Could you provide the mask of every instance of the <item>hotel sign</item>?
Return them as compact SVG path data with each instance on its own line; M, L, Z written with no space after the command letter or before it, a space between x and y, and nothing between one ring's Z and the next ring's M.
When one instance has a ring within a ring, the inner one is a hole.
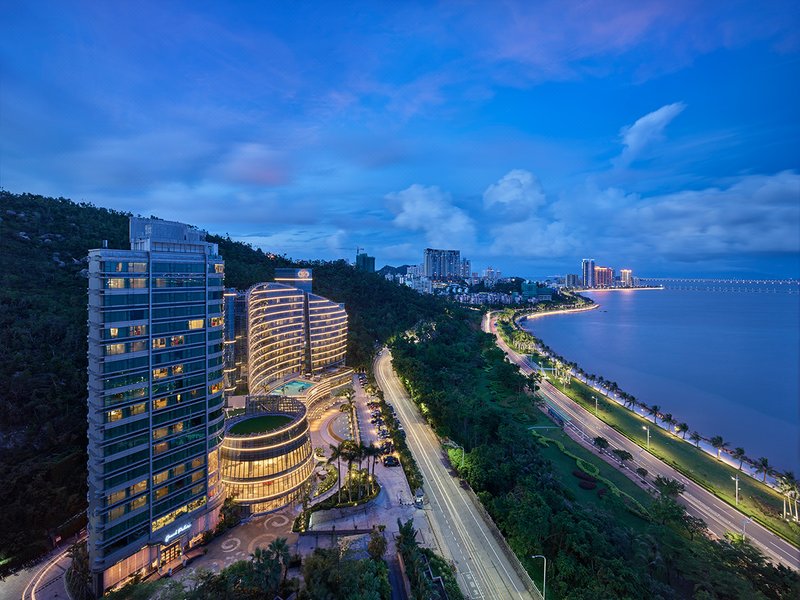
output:
M297 272L297 277L301 279L306 279L310 278L310 273L307 269L302 269Z
M164 543L167 544L173 539L183 533L191 529L191 523L186 523L177 527L177 528L165 535L164 539Z

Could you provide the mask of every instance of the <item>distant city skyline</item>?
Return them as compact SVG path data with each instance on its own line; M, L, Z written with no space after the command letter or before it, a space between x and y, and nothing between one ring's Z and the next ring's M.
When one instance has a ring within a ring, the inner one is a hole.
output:
M800 77L800 15L791 1L702 3L685 1L647 0L640 2L528 2L421 5L370 3L346 8L326 3L254 5L140 2L67 4L46 1L8 5L2 9L0 112L0 188L62 197L143 215L183 221L294 259L354 259L357 246L376 258L376 266L418 264L423 248L458 248L478 272L490 265L508 275L567 274L586 256L603 256L603 264L626 265L641 275L722 275L746 277L800 277Z

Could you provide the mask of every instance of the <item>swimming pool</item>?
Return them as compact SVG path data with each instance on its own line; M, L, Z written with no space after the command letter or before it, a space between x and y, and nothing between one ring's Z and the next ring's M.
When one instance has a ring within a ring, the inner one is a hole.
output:
M313 383L309 382L296 380L288 383L273 390L272 394L280 394L288 396L296 396L303 395L307 389L314 385Z

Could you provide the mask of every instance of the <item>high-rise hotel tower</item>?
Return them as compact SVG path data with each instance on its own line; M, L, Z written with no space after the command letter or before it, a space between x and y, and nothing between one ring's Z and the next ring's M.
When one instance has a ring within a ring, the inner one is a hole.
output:
M224 495L219 476L219 449L223 435L223 263L216 244L205 242L205 233L185 224L152 219L130 218L130 250L100 248L89 252L88 481L88 544L94 591L98 594L134 574L167 568L181 559L184 550L199 541L201 534L215 527Z

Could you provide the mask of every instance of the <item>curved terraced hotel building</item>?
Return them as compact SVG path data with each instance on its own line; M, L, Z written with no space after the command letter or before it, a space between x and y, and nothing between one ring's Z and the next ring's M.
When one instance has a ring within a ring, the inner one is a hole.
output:
M306 407L299 399L282 396L250 396L247 401L246 414L228 421L221 453L221 475L228 495L235 503L244 507L250 515L276 510L295 501L301 496L303 487L312 475L314 463Z
M311 282L311 272L307 269L280 269L282 277L276 279L293 283L260 283L250 288L247 293L247 321L248 387L251 394L264 394L278 382L305 375L309 377L318 375L331 368L343 364L346 356L348 318L343 306L310 292Z

